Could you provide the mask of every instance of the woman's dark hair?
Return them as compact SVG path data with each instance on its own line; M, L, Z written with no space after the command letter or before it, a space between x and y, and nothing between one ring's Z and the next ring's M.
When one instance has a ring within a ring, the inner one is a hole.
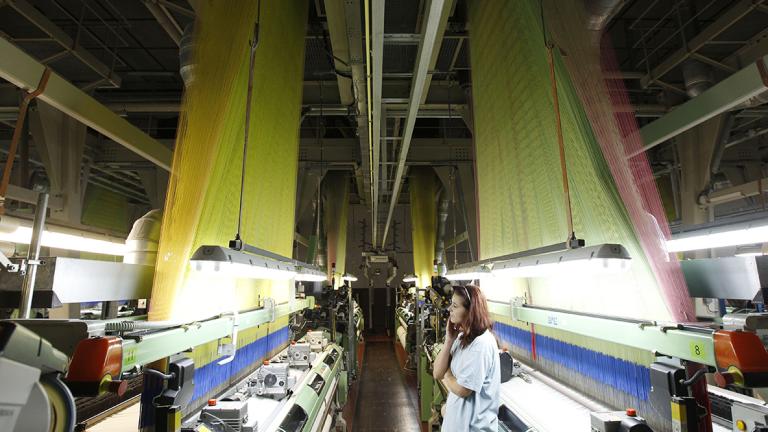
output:
M493 324L488 311L487 301L485 296L477 285L467 285L463 286L453 286L453 293L463 298L463 306L468 310L464 322L459 325L463 334L460 344L462 348L466 348L475 338L481 335L487 330L492 330Z

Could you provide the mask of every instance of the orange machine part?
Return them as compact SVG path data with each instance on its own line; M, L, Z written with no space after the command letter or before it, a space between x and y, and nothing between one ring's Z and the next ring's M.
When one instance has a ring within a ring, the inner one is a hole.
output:
M112 378L116 378L120 376L122 365L122 339L114 336L107 336L82 340L77 346L68 370L66 380L74 382L100 382L106 374Z
M768 354L760 338L755 334L750 332L738 331L719 330L714 333L714 345L716 362L718 369L727 369L730 367L735 367L743 373L763 373L768 374Z

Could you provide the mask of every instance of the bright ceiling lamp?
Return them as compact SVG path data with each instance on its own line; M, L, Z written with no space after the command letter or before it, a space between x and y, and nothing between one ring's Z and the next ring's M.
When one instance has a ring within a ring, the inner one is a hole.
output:
M414 274L405 274L402 280L402 282L409 283L414 283L418 281L418 277Z
M345 273L342 277L342 279L343 281L354 282L358 280L359 279L355 276L349 273Z
M467 264L469 265L460 266L446 272L446 278L452 281L460 281L479 280L493 275L492 274L491 270L487 265L481 264Z
M295 281L308 282L318 282L327 281L328 278L326 273L319 268L318 267L302 263L298 263L296 269L297 273L295 277Z
M41 239L41 246L50 248L94 253L119 256L125 255L125 240L115 237L63 227L54 226L46 224ZM31 243L32 231L31 222L23 219L4 216L0 225L0 241L27 245Z
M666 242L668 252L682 252L733 246L737 246L768 242L768 220L764 219L759 221L752 221L738 224L734 224L704 229L700 229L675 235L672 240Z
M201 246L192 256L190 263L192 270L205 274L213 276L254 279L283 280L294 278L297 274L296 267L293 263L248 253L218 246Z
M565 251L513 259L494 263L492 272L494 276L509 278L525 278L557 276L566 276L566 277L607 273L616 273L627 270L630 266L631 260L628 251L620 244L602 244L594 246L571 249Z

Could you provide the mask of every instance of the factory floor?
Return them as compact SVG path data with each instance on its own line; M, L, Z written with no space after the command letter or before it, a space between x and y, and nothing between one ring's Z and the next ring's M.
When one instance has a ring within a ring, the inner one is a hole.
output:
M367 339L362 378L360 380L360 390L358 396L356 413L353 429L357 432L381 432L386 431L409 432L420 432L420 425L417 408L418 401L415 389L407 384L406 379L400 370L395 354L391 339L377 340Z

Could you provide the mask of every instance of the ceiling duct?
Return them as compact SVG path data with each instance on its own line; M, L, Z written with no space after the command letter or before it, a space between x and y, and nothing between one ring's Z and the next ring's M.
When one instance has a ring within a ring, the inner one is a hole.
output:
M714 84L713 76L710 67L696 60L687 60L682 67L682 71L687 95L691 98L694 98L708 89Z
M180 69L179 71L186 88L190 87L194 80L194 63L193 59L194 49L194 24L190 23L185 28L180 41L179 51Z
M620 11L625 2L624 0L585 0L584 4L587 14L587 26L590 30L599 31L603 30L614 15Z

